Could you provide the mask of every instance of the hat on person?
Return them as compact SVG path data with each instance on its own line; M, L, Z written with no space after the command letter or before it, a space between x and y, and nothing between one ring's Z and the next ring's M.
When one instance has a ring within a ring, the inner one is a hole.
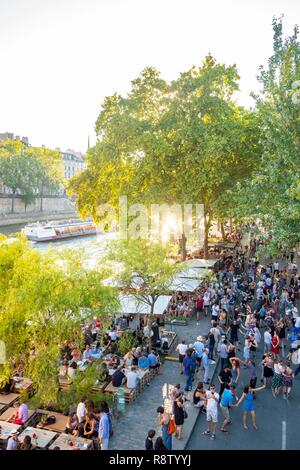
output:
M15 430L14 430L12 431L11 431L10 435L13 436L18 434L19 433Z
M198 336L197 339L197 341L202 341L203 337L202 336Z

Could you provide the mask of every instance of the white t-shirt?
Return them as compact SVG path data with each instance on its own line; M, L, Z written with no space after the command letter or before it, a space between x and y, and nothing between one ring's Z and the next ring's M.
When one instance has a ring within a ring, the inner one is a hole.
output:
M112 341L116 341L117 339L117 333L115 331L111 331L110 333L109 331L109 337L110 337Z
M218 305L215 305L215 303L212 307L212 316L218 316L219 310L220 310Z
M177 348L176 349L179 353L181 355L185 355L186 351L188 348L189 347L185 344L180 344L182 343L178 344Z
M80 402L77 407L77 412L76 412L79 422L80 422L84 421L85 417L85 404L81 402Z
M266 344L270 344L271 342L272 336L270 332L266 331L264 333L264 343Z
M138 381L138 377L136 373L137 372L131 371L130 370L127 374L127 381L126 386L131 389L136 388L137 386Z
M210 391L206 391L207 403L207 411L209 411L215 413L218 411L218 406L219 398L219 394L215 392L214 395L214 396L218 401L216 401L212 398L212 394Z
M279 263L278 262L274 262L273 266L274 268L274 270L279 270Z

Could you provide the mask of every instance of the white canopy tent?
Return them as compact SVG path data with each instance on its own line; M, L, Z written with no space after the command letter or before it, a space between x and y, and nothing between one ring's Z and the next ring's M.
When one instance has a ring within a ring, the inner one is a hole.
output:
M144 314L150 314L151 310L150 305L147 304L138 300L135 296L131 295L119 294L120 306L120 314L133 314L137 313ZM163 295L158 297L157 301L155 302L153 314L158 315L162 315L166 309L170 300L171 296L167 295Z
M217 263L218 259L199 259L193 258L195 259L187 260L186 263L189 269L190 268L197 268L208 269L212 269L216 263Z
M202 280L203 279L212 273L212 271L208 269L202 268L188 268L183 270L178 274L178 276L179 278L196 279Z
M194 292L200 284L201 280L185 278L181 277L178 277L174 279L172 284L170 288L170 292Z

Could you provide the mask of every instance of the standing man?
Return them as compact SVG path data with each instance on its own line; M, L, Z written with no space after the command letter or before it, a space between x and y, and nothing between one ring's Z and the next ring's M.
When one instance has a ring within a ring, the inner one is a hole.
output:
M82 397L80 402L77 407L77 411L76 412L79 424L81 424L85 422L86 412L86 408L85 404L86 400L86 397Z
M207 435L211 435L211 439L214 440L216 437L216 429L218 421L218 412L219 394L215 392L215 386L211 383L209 391L206 391L206 407L207 413L206 411L207 423L207 430L202 434ZM211 433L212 430L212 435Z
M189 347L185 344L185 340L181 340L183 341L177 345L176 351L178 351L179 355L179 363L180 373L183 374L183 362L186 352L188 348Z
M192 383L195 371L195 362L193 361L191 356L192 354L191 350L188 349L186 352L186 355L183 361L184 372L187 378L186 387L185 386L185 391L191 391L192 389Z
M201 362L204 350L204 345L202 341L201 342L202 338L203 337L199 336L193 346L194 349L196 354L196 358L198 366L197 365L197 370L200 368L201 364Z
M232 380L232 376L230 367L226 366L225 367L219 374L218 378L221 385L220 388L220 397L221 397L226 386L227 384L228 386L230 385Z
M221 370L225 369L224 368L228 363L228 355L227 340L224 340L220 345L220 352L221 366Z
M202 357L202 363L204 370L204 378L203 380L205 384L208 384L210 380L209 377L209 372L210 362L208 354L209 351L208 348L205 348Z
M271 330L269 327L264 333L264 347L265 351L271 351L271 341L272 339Z
M235 407L238 405L233 402L238 399L236 395L236 390L235 386L230 386L226 383L225 388L222 397L220 401L220 408L224 418L223 425L222 423L221 430L223 432L228 432L226 428L227 425L231 423L230 412L230 408Z
M101 403L100 412L99 430L98 435L99 443L101 447L101 450L108 450L109 441L110 433L110 424L108 414L105 409L103 405Z

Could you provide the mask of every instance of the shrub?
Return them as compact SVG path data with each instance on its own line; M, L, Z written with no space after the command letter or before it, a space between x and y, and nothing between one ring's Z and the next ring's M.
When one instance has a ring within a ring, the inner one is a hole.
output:
M123 356L128 352L134 347L137 345L136 339L131 331L125 331L120 338L117 343L119 355Z

